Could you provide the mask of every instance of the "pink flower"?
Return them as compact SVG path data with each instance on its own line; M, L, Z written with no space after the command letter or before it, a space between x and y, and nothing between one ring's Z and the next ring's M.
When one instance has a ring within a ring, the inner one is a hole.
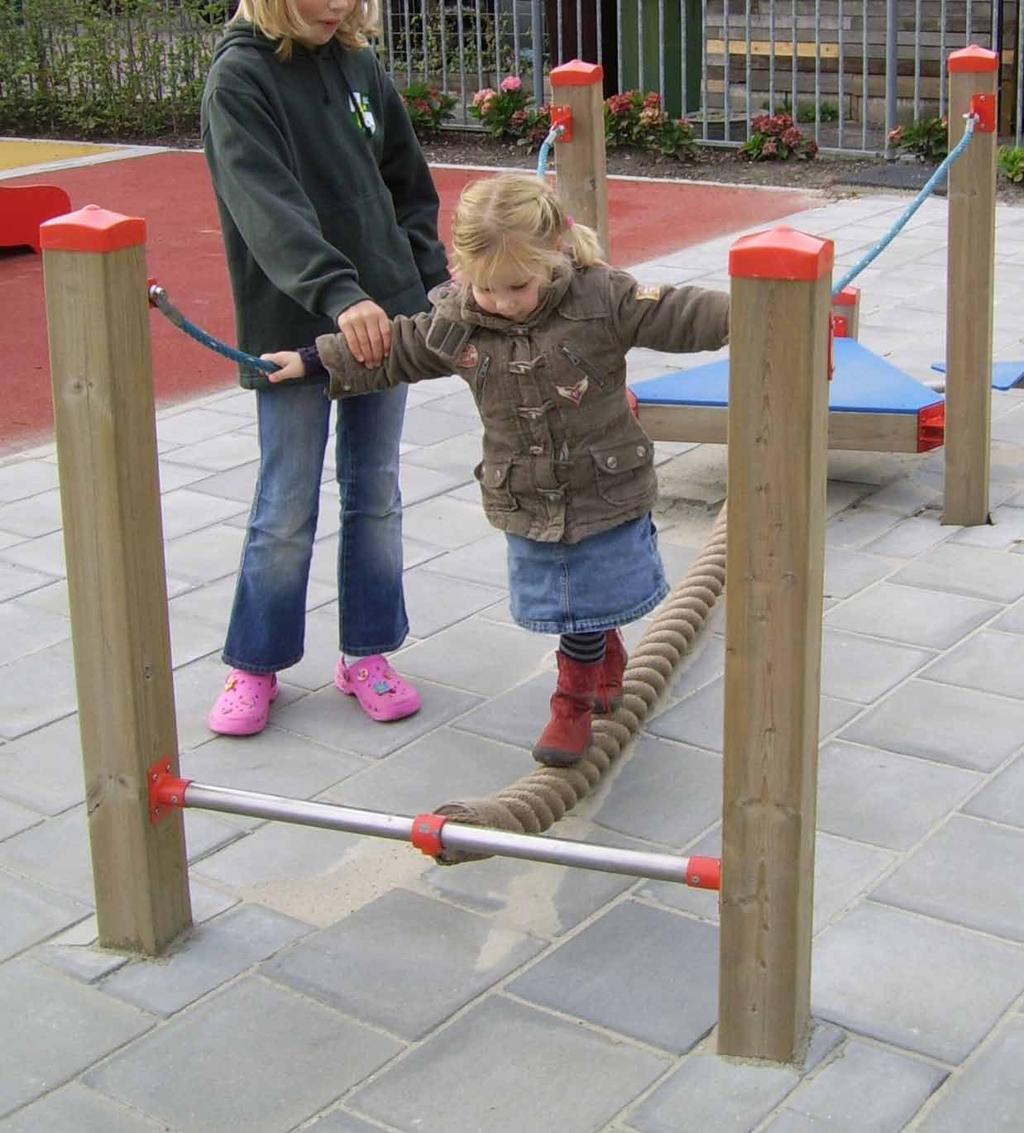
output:
M485 102L488 102L496 96L496 92L490 88L482 88L474 94L472 104L475 107L481 108Z
M500 86L501 91L508 93L520 91L522 87L522 80L517 76L513 75L509 75L501 81Z

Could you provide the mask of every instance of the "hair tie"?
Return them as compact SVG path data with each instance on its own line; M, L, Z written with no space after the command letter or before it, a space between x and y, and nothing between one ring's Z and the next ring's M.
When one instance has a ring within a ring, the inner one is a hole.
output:
M565 218L565 227L568 229L573 227L574 223L574 219L571 215L567 214Z

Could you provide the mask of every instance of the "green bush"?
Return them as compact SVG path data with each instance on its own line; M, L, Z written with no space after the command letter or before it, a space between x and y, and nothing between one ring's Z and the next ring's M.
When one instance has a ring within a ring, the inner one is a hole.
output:
M444 122L452 118L454 109L457 102L456 96L446 91L440 91L437 87L424 83L417 83L406 87L401 93L415 131L418 137L427 138L436 134Z
M102 5L89 0L0 0L0 133L74 134L81 137L110 135L156 137L169 132L196 131L203 83L221 27L223 9L208 0L179 0L173 7L160 0L105 0Z
M937 162L945 158L948 152L948 125L946 117L930 117L918 120L908 125L898 126L888 134L889 142L898 150L915 155L926 161Z
M538 148L550 130L550 114L547 108L532 105L533 100L519 76L509 75L502 79L497 90L485 87L477 90L468 109L469 115L477 119L494 138L513 141L518 145Z
M997 159L1000 172L1010 181L1019 185L1024 179L1024 147L1004 145L999 147Z
M788 114L759 115L751 121L751 134L739 149L739 156L743 159L754 161L785 160L792 156L802 160L812 160L817 153L817 145L813 139L807 139Z
M671 118L662 108L660 96L655 92L645 94L637 89L610 96L604 105L605 133L608 146L630 145L645 149L653 149L665 155L683 159L692 156L696 148L693 129L684 118Z

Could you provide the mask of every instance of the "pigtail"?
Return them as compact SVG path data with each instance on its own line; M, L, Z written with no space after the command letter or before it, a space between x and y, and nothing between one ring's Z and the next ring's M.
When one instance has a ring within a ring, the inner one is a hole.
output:
M570 216L565 216L566 225L563 241L568 254L577 267L590 267L602 262L602 251L597 232L591 227L578 223Z

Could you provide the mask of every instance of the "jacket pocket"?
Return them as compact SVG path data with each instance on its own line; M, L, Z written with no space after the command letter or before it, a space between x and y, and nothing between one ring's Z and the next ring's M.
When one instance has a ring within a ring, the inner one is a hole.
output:
M657 489L653 465L653 445L646 437L608 445L591 446L590 451L594 464L597 490L602 499L609 503L617 505L629 505L638 502Z
M480 485L484 510L508 512L518 510L519 504L510 489L511 460L503 461L484 460L475 466L474 475Z
M594 382L598 388L603 388L606 383L605 375L600 368L591 362L575 348L565 343L559 343L558 348L558 353L573 366Z

